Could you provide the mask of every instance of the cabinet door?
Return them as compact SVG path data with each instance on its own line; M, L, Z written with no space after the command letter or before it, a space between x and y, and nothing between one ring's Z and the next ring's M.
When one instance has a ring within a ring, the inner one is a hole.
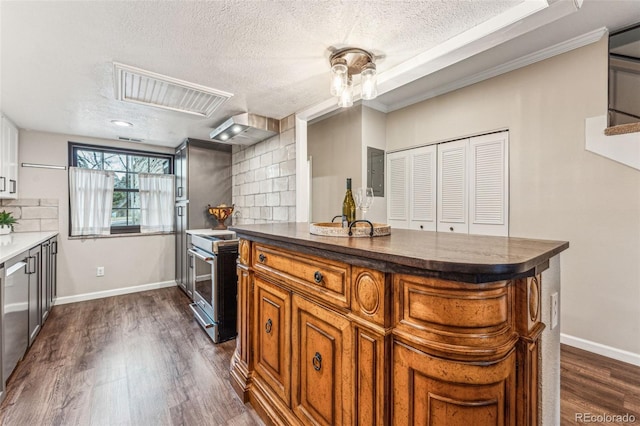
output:
M188 203L184 202L176 203L176 229L175 274L175 278L177 285L187 292L188 273L190 264L187 258L187 244L186 223L188 212Z
M19 137L18 128L13 123L9 122L9 142L7 164L8 169L7 172L8 198L17 199L18 195L18 149Z
M432 145L411 150L410 155L411 160L410 165L410 221L409 228L421 230L436 231L436 192L437 162L436 145Z
M35 248L29 250L28 264L29 286L29 341L29 345L30 347L41 328L40 303L40 283L41 275L40 271L41 253L40 245Z
M41 262L42 260L41 268L40 291L40 311L41 323L43 325L49 314L50 302L50 260L51 241L47 241L41 244L42 253L41 254Z
M392 422L393 426L412 425L453 426L493 426L516 425L516 401L515 356L514 352L502 360L491 363L457 362L432 356L398 342L394 342L393 355L393 385Z
M471 138L469 142L469 187L469 232L473 234L508 236L508 132L501 132Z
M467 167L467 151L468 139L438 144L438 190L437 205L438 216L437 231L445 232L468 233L468 204Z
M291 315L291 297L290 293L255 276L255 289L254 310L256 319L254 325L254 349L255 370L279 397L289 406L291 385L290 378L292 366L291 361L290 323Z
M2 116L0 122L0 198L8 198L9 188L8 166L9 150L9 146L11 135L10 123L6 117Z
M409 222L409 180L410 158L406 151L387 154L387 165L388 171L387 175L388 219L388 223L393 227L404 228L408 228Z
M49 292L49 307L53 306L57 297L57 264L58 246L58 242L57 237L51 238L50 250L49 271L50 269Z
M340 425L353 423L352 412L354 393L352 386L352 333L349 320L305 299L295 295L291 298L293 302L292 323L292 345L293 349L292 370L292 382L294 388L292 394L292 407L297 417L304 423L318 425Z
M187 251L187 261L186 268L187 272L186 281L182 283L182 287L189 297L193 300L194 294L195 285L197 277L196 268L196 257Z
M175 182L176 180L176 200L187 200L188 198L186 184L187 186L186 172L187 174L187 145L183 144L176 150L174 166L174 172L176 177Z

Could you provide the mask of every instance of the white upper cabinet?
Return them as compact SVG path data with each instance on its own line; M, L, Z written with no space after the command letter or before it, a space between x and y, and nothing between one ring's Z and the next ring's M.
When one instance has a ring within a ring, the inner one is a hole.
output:
M469 169L470 177L469 182L470 186L469 211L469 232L473 234L508 236L508 201L509 197L508 172L508 132L500 132L471 138L469 142Z
M2 115L0 146L0 198L9 199L16 199L18 190L18 129L6 116Z
M389 199L388 210L389 223L392 227L447 232L508 236L509 177L508 172L508 131L495 133L387 154Z
M467 155L469 140L465 139L438 145L438 194L437 199L438 209L438 218L437 231L448 232L468 233L468 190L467 177L468 173Z

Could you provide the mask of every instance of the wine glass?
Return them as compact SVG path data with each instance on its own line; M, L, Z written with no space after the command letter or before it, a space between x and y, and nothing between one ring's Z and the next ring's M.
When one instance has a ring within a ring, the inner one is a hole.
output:
M365 216L367 211L371 206L374 200L373 188L369 187L361 187L356 190L355 195L355 199L356 207L362 211L362 219L365 220Z

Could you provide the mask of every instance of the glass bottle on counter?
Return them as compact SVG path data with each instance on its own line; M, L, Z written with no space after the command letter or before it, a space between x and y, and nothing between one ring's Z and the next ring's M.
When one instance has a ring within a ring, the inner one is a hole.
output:
M356 218L356 207L351 188L351 178L347 178L347 185L345 197L343 203L342 209L343 221L343 226L349 226Z

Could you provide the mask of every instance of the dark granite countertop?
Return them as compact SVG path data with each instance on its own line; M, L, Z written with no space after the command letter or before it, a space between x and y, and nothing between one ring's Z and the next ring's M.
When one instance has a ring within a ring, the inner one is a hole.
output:
M394 229L389 236L366 238L327 237L309 234L309 223L269 223L263 224L234 226L229 228L237 233L239 237L271 244L292 250L374 267L385 271L398 272L411 272L422 271L426 275L456 279L469 282L484 282L513 277L531 275L545 269L548 265L548 260L569 247L569 242L506 237L500 237Z

